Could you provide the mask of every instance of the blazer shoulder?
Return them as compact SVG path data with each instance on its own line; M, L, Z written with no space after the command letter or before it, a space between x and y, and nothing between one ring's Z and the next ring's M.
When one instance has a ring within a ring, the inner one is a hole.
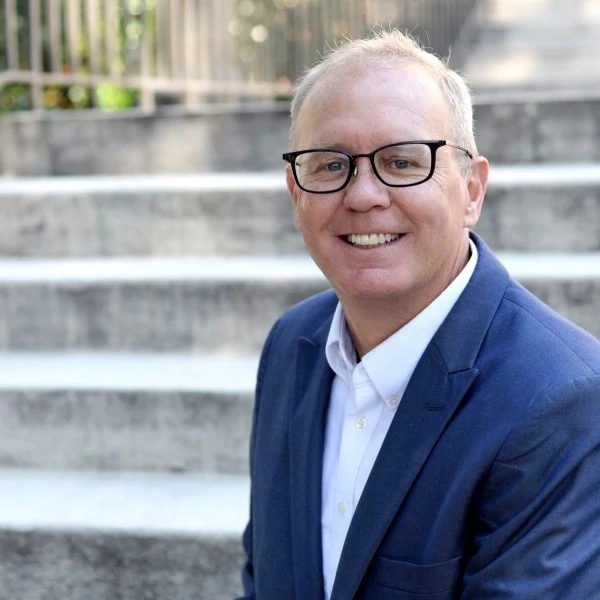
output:
M512 343L524 353L528 347L529 353L524 355L532 365L548 365L564 376L569 369L576 376L600 376L600 341L583 329L549 307L518 283L511 280L506 290L498 317L501 319L506 338L512 337Z
M293 338L306 337L311 337L326 324L330 323L337 305L338 299L334 291L330 289L310 297L289 308L279 319L278 324L280 332Z

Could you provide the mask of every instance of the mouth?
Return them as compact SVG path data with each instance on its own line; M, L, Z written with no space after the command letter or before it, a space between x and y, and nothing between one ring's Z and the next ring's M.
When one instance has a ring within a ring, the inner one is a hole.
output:
M371 248L386 245L394 242L401 238L403 234L396 233L392 234L388 233L374 233L370 234L350 234L345 237L346 241L353 246L360 247Z

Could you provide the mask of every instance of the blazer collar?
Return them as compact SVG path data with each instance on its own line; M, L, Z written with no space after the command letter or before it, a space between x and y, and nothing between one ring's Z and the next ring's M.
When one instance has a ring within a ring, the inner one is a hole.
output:
M375 463L352 520L340 560L331 600L341 600L354 596L367 569L395 515L433 447L477 375L474 363L484 338L509 281L508 273L493 256L481 239L472 235L480 254L477 267L467 287L425 351L413 374Z

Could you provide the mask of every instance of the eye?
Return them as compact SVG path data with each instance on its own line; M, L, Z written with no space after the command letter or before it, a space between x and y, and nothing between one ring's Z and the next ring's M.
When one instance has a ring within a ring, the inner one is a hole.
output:
M339 160L332 160L322 165L322 169L330 173L342 171L344 168L344 164Z
M347 157L335 152L321 151L310 152L305 154L303 168L305 174L316 176L334 176L343 175L349 169L349 161Z
M390 161L389 162L389 168L400 170L406 169L410 167L411 165L410 161L408 159L404 158L396 158Z

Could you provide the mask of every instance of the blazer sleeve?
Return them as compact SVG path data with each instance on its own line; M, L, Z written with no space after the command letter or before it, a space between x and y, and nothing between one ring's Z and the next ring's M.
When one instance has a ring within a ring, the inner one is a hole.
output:
M523 418L504 443L483 486L479 504L473 551L467 563L463 585L462 600L478 600L485 598L524 600L600 600L600 375L560 384L534 400Z
M249 466L251 481L253 476L255 460L255 448L256 426L260 404L260 399L262 391L262 385L266 368L268 364L270 351L279 324L279 320L271 330L264 345L258 367L256 388L252 424L252 430L250 439L249 460ZM253 532L252 509L252 484L251 482L250 501L250 518L242 537L242 544L245 556L245 560L242 567L241 576L244 593L244 595L235 600L256 600L254 576L253 555Z

